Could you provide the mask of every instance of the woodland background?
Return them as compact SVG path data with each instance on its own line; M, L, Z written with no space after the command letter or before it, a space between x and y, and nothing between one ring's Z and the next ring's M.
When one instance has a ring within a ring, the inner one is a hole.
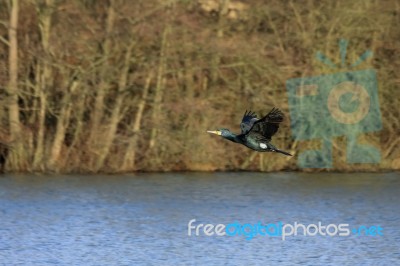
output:
M297 170L296 157L291 158L276 154L262 154L205 133L208 129L229 128L237 132L244 110L249 109L265 114L274 106L281 108L288 116L272 142L278 147L296 154L305 149L318 147L318 141L296 142L291 137L285 83L287 79L333 73L330 69L315 59L315 53L320 50L335 63L340 63L338 39L349 39L347 59L352 63L367 49L373 50L374 56L357 69L373 68L377 71L383 126L383 131L362 136L360 141L371 143L381 149L382 161L379 165L350 165L345 162L346 137L336 138L334 142L334 170L348 171L400 169L399 85L400 81L400 2L395 0L339 0L335 1L299 0L249 0L245 1L221 0L37 0L0 0L0 164L5 171L26 172L104 172L214 170L255 170L264 171Z

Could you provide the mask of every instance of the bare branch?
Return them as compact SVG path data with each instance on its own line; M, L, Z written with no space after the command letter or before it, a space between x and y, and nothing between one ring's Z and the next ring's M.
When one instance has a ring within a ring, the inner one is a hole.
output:
M9 27L9 23L5 21L1 20L0 21L0 25L2 25L7 28Z
M8 40L1 36L0 37L0 41L1 41L8 46L10 46L10 44Z

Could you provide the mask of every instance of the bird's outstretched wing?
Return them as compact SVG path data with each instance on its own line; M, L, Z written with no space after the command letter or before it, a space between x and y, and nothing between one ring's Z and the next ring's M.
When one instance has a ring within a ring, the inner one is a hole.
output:
M254 123L258 120L257 116L254 112L246 110L243 116L240 126L241 130L241 134L246 134L252 127Z
M262 118L254 122L252 126L248 132L248 134L256 135L260 135L264 137L265 139L270 140L273 135L277 132L279 128L279 123L283 122L284 115L279 109L275 108L273 108L269 113Z

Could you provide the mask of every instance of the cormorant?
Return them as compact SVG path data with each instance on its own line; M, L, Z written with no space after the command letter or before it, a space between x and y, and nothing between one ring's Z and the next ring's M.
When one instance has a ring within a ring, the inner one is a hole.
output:
M231 132L227 129L221 129L213 131L206 131L209 133L216 134L220 136L233 142L239 143L244 145L249 148L261 152L276 152L281 153L288 156L292 156L292 155L275 147L275 146L270 143L272 136L277 132L279 128L279 124L283 121L284 116L282 112L278 108L273 108L269 113L259 120L254 112L246 110L243 117L240 125L241 129L241 134L235 134Z

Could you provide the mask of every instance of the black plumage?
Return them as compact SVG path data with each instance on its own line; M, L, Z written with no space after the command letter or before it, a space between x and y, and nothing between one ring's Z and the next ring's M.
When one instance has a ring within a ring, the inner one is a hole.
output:
M284 114L277 108L273 108L269 113L260 119L258 119L256 114L250 111L246 111L243 116L240 126L241 130L241 134L235 134L231 132L227 129L222 129L214 131L207 131L210 133L219 135L231 141L242 144L251 149L261 152L278 152L290 156L292 155L277 148L273 145L271 143L272 136L275 135L279 128L279 124L284 120Z

